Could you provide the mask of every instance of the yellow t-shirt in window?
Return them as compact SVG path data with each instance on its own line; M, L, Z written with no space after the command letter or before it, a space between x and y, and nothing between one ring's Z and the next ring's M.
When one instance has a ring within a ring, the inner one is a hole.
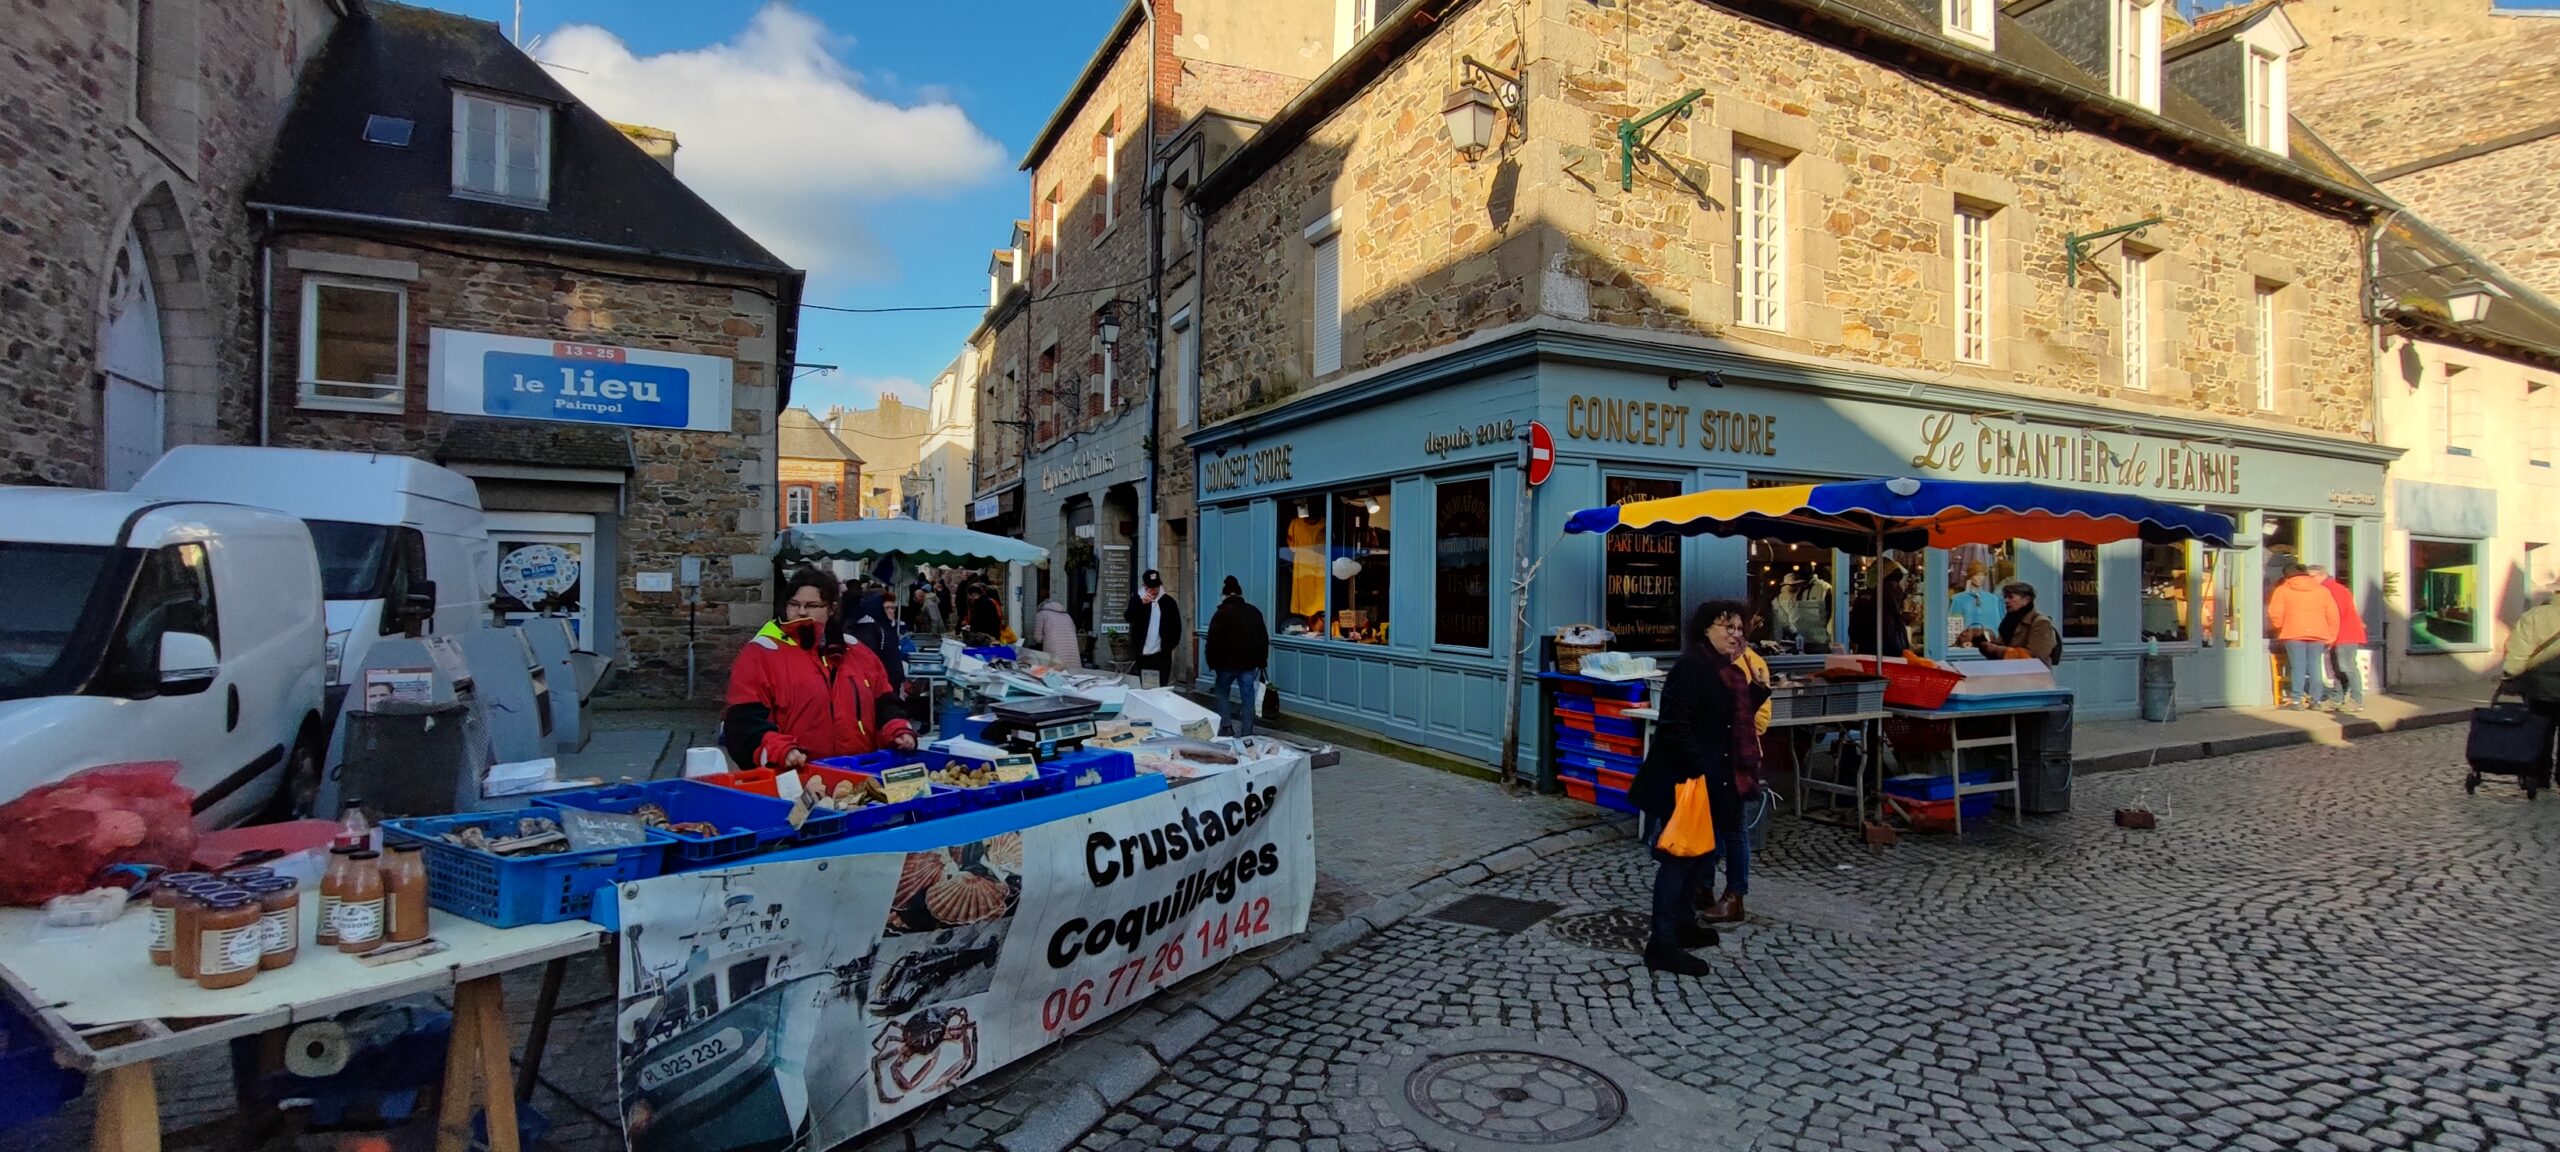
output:
M1299 518L1291 520L1287 527L1286 545L1291 557L1290 613L1303 616L1324 612L1326 578L1323 543L1323 524L1319 520Z

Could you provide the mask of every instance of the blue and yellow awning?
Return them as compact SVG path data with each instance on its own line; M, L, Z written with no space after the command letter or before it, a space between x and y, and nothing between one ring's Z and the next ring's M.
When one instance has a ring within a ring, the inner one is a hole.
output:
M2137 538L2158 544L2194 539L2219 547L2232 547L2235 527L2231 517L2139 496L2068 489L2032 483L1900 479L1715 490L1575 512L1566 524L1567 533L1643 532L1766 538L1864 553L2022 540L2104 543Z

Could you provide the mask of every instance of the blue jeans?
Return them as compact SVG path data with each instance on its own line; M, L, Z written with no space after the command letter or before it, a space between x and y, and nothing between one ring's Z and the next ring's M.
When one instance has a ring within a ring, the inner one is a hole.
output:
M2327 695L2325 680L2322 670L2328 645L2319 641L2301 640L2283 641L2286 657L2286 666L2292 695L2295 699L2315 704L2325 703Z
M1692 857L1676 856L1656 849L1652 853L1658 867L1653 889L1651 939L1665 947L1676 947L1680 927L1697 922L1696 894L1709 877L1715 853Z
M1722 861L1724 880L1723 894L1729 896L1747 896L1750 864L1750 827L1762 813L1767 802L1767 793L1763 791L1743 802L1741 819L1734 822L1733 834L1728 836L1720 828L1718 849L1707 858ZM1702 882L1712 879L1712 875L1701 875Z
M1259 671L1250 669L1239 671L1216 671L1213 691L1222 719L1233 723L1235 736L1248 737L1253 735L1258 701ZM1229 690L1231 685L1241 686L1242 705L1236 712L1229 712Z
M2338 675L2342 700L2360 708L2365 700L2365 688L2361 664L2358 658L2361 648L2357 646L2334 647L2331 653Z

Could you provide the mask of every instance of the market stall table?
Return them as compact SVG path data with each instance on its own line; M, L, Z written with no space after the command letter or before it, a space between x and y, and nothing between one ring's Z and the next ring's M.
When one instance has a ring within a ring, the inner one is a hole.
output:
M1844 796L1853 799L1855 819L1863 823L1867 811L1866 780L1869 773L1868 765L1882 745L1875 725L1893 714L1885 709L1838 715L1812 715L1771 719L1768 728L1798 730L1831 727L1853 728L1859 731L1867 760L1850 773L1849 783L1813 779L1801 753L1794 755L1796 765L1794 806L1796 817L1803 817L1806 792L1816 791L1835 797ZM1836 767L1839 754L1833 753Z
M452 989L455 1008L436 1147L441 1152L461 1152L471 1141L474 1087L484 1099L491 1152L517 1152L519 1140L500 976L509 971L570 957L596 948L603 933L585 921L499 929L431 910L429 932L446 950L368 968L355 957L305 942L295 963L228 990L203 990L148 961L148 910L136 908L104 926L76 928L49 927L34 909L0 909L0 980L42 1026L68 1065L102 1078L92 1144L100 1152L150 1152L161 1145L154 1061L397 998ZM317 894L305 891L301 923L314 924Z
M2016 703L2004 703L1992 696L1959 706L1925 709L1889 706L1886 711L1894 718L1918 722L1947 722L1950 726L1949 778L1955 831L1962 832L1962 801L1966 796L2004 792L2009 793L2015 822L2023 827L2023 803L2020 793L2020 773L2025 769L2019 758L2018 718L2070 708L2068 699L2058 703L2047 694L2035 694ZM2008 750L2009 779L1983 784L1967 784L1962 776L1965 751L2004 748ZM1999 734L1966 736L1963 722L1971 720L1999 720Z

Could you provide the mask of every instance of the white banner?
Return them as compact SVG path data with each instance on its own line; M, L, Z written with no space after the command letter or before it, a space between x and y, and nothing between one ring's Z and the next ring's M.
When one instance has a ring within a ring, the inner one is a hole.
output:
M734 1152L831 1147L1077 1031L1238 952L1304 931L1315 885L1309 772L1304 756L1240 769L1135 802L941 850L744 865L620 885L623 960L618 1018L619 1082L627 1139L634 1152Z

